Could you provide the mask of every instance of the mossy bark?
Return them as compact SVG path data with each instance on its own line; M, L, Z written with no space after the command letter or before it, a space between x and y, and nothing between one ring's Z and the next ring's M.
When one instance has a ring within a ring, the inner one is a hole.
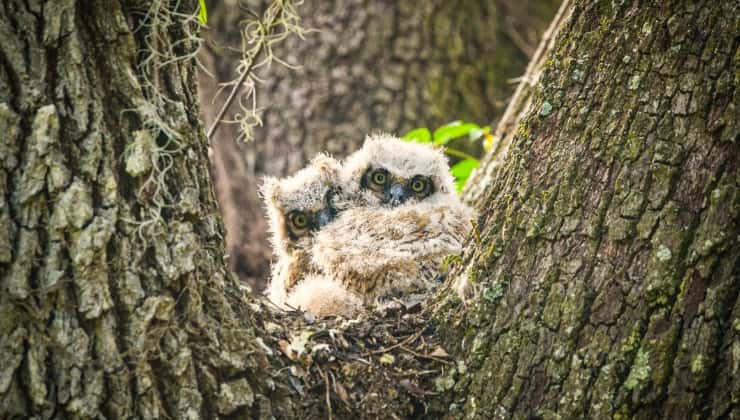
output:
M521 76L538 41L557 8L559 0L527 2L505 0L453 2L438 0L414 2L352 0L342 1L308 0L298 8L306 34L305 39L293 38L275 47L276 56L298 66L295 70L273 64L257 89L258 106L263 109L264 126L256 130L254 142L244 145L235 144L239 134L236 126L221 125L214 141L214 165L219 198L224 214L231 265L242 277L261 287L264 283L270 255L257 187L261 174L281 176L295 172L318 152L327 151L339 159L360 147L366 134L379 130L402 134L411 129L423 126L433 128L459 118L486 125L499 117L516 86L508 80ZM200 79L205 122L210 125L223 100L212 101L218 83L235 78L236 56L223 47L241 45L239 22L246 17L230 2L215 2L210 14L211 38L217 42L202 51L201 58L217 80L204 75ZM263 1L249 1L256 11Z
M480 212L477 230L454 280L471 294L467 305L451 305L442 335L465 363L468 373L457 377L450 399L441 407L449 418L725 418L737 415L740 398L740 284L739 201L740 151L738 144L738 30L740 11L736 2L674 1L663 3L579 1L561 29L532 97L529 109L521 116L510 150L497 177L479 176L481 186L471 198Z
M194 60L176 59L196 51L197 43L180 41L198 28L183 18L197 10L197 1L182 2L53 1L45 2L10 0L0 6L0 258L0 418L206 418L215 415L235 415L266 408L267 372L260 364L264 354L253 334L251 316L238 283L225 272L223 230L208 171L207 142L199 122ZM166 25L152 26L152 18L172 19Z

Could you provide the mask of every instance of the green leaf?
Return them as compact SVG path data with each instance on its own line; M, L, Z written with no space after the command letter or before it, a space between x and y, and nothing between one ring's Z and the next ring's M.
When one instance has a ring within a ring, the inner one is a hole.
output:
M490 126L485 126L475 129L471 130L468 134L470 141L474 142L475 141L483 139L486 136L490 133Z
M419 143L431 143L432 139L430 130L426 128L417 128L410 131L403 136L402 139L408 141L413 141Z
M206 4L205 0L199 0L199 11L198 16L199 20L202 25L206 25L208 20L208 16L207 11Z
M451 167L451 174L457 178L467 178L473 170L479 166L479 160L470 158L461 161Z
M455 181L456 187L456 189L458 194L462 194L464 188L467 181L467 179L458 179Z
M474 141L478 139L484 135L485 134L483 129L473 129L475 130L471 130L468 134L471 141Z
M442 145L446 144L451 140L467 135L473 130L481 129L478 125L473 123L467 123L460 121L455 121L440 127L435 130L433 136L435 146L436 145Z
M456 181L458 192L461 192L466 182L473 170L479 166L479 161L476 159L465 159L452 166L450 170L452 175L456 178Z

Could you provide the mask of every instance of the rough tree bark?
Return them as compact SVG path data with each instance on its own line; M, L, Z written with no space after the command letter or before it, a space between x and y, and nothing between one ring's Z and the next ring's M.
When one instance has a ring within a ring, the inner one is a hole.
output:
M467 305L453 305L441 334L463 360L467 374L451 372L451 396L441 408L449 418L654 418L660 413L660 418L737 418L740 395L740 291L739 197L738 97L737 93L739 11L737 2L583 2L579 2L562 28L531 99L531 105L518 124L512 145L497 178L480 177L484 187L471 196L481 213L477 235L463 257L456 281L467 286L471 299Z
M253 335L249 313L236 280L225 274L222 227L208 170L207 143L198 116L194 60L166 60L196 52L197 43L182 41L197 28L182 18L197 11L197 1L181 2L52 1L46 2L11 0L0 7L0 222L0 418L207 418L217 413L238 415L254 401L259 390L268 386L265 369L256 367L263 353Z
M265 278L270 253L265 238L266 228L257 191L258 177L264 174L283 175L297 171L317 152L326 151L340 158L356 149L369 131L380 130L401 133L419 126L435 127L455 119L464 119L485 124L500 115L515 86L507 81L522 74L542 32L557 8L558 0L527 2L509 0L458 2L436 0L413 2L352 0L344 1L318 1L308 0L299 8L305 29L315 29L303 39L293 38L276 49L276 55L301 67L297 71L273 65L259 89L258 104L264 108L264 126L255 133L256 141L245 145L234 143L239 134L235 126L222 125L214 141L214 170L217 181L217 193L227 228L227 248L231 259L230 266L251 283L260 287ZM239 46L239 21L245 17L238 13L235 2L219 2L210 9L210 36L217 43L202 50L200 57L219 82L233 79L237 60L223 46ZM209 126L221 105L219 99L211 106L216 85L213 79L200 75L204 122Z

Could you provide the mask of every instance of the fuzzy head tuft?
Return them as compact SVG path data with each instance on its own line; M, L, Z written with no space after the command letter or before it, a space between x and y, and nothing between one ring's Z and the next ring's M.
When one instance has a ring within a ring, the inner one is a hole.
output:
M454 179L450 173L448 163L443 151L430 145L408 142L388 134L375 134L367 137L362 148L350 156L346 161L339 176L348 201L354 201L356 205L365 205L374 207L381 206L381 199L362 187L363 177L369 169L383 168L394 176L406 179L410 179L417 176L429 177L432 181L434 192L424 200L436 200L441 195L446 197L455 195L455 188Z

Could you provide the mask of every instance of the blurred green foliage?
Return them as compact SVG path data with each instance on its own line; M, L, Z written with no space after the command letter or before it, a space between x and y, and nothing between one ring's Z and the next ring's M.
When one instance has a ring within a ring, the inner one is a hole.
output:
M206 25L208 20L208 17L206 4L205 0L199 0L199 9L198 16L199 20L202 25Z
M480 126L474 123L459 121L453 121L432 131L424 127L413 129L405 134L402 139L419 143L443 147L445 153L459 159L450 169L451 173L456 179L458 193L461 193L471 173L480 163L478 158L456 148L451 147L450 143L454 140L465 138L471 143L482 142L483 150L488 151L492 146L495 138L490 132L490 126Z

